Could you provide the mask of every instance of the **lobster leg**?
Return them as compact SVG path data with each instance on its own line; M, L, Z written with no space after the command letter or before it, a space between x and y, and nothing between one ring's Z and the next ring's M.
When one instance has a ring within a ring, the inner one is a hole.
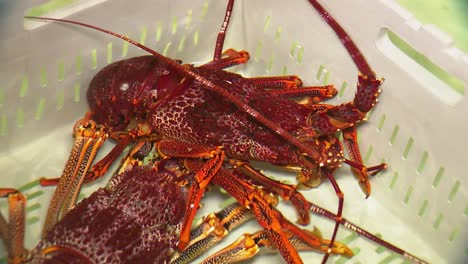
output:
M311 97L313 103L317 103L325 99L329 98L333 98L338 93L333 85L328 85L326 86L319 86L301 87L300 89L282 90L268 90L268 93L274 95L283 97L288 98L307 97Z
M202 264L217 263L232 263L248 259L254 257L262 248L275 249L275 248L266 232L262 230L252 234L245 234L236 241L203 261ZM312 248L305 242L290 232L286 231L289 240L296 250L301 251L312 250L316 250L316 248ZM335 242L336 251L341 251L346 252L347 255L353 255L343 243ZM321 250L324 250L330 241L324 239L312 232L305 230L311 236L315 236L322 241Z
M57 187L53 195L46 218L43 231L43 235L60 219L68 212L75 203L85 176L94 159L97 152L107 138L107 134L104 130L104 126L98 125L93 121L86 118L85 118L76 123L74 128L75 142L71 153Z
M233 229L252 218L253 216L248 209L242 206L238 202L231 205L216 213L212 213L203 218L203 222L193 230L190 232L190 242L185 250L179 254L176 254L171 261L171 264L182 264L190 262L202 253L223 239Z
M117 158L131 142L130 140L120 140L117 144L105 157L91 167L88 171L84 179L84 183L89 183L94 181L102 177L107 171L109 167ZM58 185L61 178L40 178L40 186L53 186Z
M359 149L357 141L357 132L355 127L351 127L343 130L343 136L346 148L348 151L350 158L353 163L347 163L351 165L354 174L358 177L361 188L366 195L366 199L370 195L371 191L371 186L369 180L369 173L371 169L363 166L363 161ZM386 164L384 163L379 165L372 168L373 173L377 173L386 168ZM360 167L354 166L354 164L360 165Z
M272 196L266 193L261 189L242 179L241 172L232 170L228 170L221 168L213 178L212 182L226 190L232 196L243 206L250 209L255 216L258 222L265 230L275 247L279 250L286 262L291 263L303 263L296 250L290 242L285 230L289 230L306 242L310 246L319 250L321 249L321 244L320 240L310 236L307 232L297 227L282 216L280 212L273 208L270 201ZM191 170L196 170L204 163L196 160L188 160L185 165ZM343 252L334 252L337 253L345 253Z
M190 239L190 230L201 200L206 188L220 168L224 160L225 155L221 148L216 148L209 146L201 146L183 142L167 140L164 140L156 143L157 151L163 156L186 158L208 158L210 159L197 169L194 178L194 182L191 186L189 192L186 213L180 233L180 240L177 248L181 251L185 249L189 243Z
M178 245L178 249L181 250L185 249L189 242L190 238L190 230L201 200L206 188L210 182L221 166L224 159L224 154L222 151L221 154L216 156L212 159L205 163L197 172L194 177L195 181L191 186L189 192L188 198L187 209L184 220L181 230L180 240Z
M230 163L239 168L242 172L250 177L250 178L270 192L280 196L284 200L291 201L296 210L299 218L297 222L302 225L306 225L309 224L310 220L308 203L305 198L301 193L296 190L296 186L285 184L271 179L267 177L258 171L254 168L248 163L240 161L235 160L231 160Z
M313 103L317 103L325 99L334 97L338 93L334 85L314 86L302 87L302 80L297 76L292 75L290 76L283 76L261 77L257 77L247 78L250 82L258 88L268 89L267 92L273 95L281 96L286 98L305 97L311 97Z
M26 257L27 253L24 247L25 218L25 213L26 197L22 193L17 190L8 188L0 188L0 198L8 197L9 219L8 223L0 213L0 237L3 241L8 252L9 263L22 263Z

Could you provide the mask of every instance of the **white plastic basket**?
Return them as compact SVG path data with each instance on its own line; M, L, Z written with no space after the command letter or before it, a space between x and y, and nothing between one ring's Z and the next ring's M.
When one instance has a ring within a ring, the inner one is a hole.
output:
M431 263L468 263L468 217L466 161L468 145L465 135L468 122L468 100L464 95L455 92L399 52L388 38L386 29L391 30L444 69L467 85L468 56L451 46L451 40L434 27L422 25L392 0L357 0L349 1L329 0L322 3L350 34L379 77L385 77L380 101L366 124L359 125L361 149L369 166L385 161L390 165L387 170L372 179L373 193L369 199L365 199L348 167L340 169L336 177L345 194L344 217ZM37 243L52 189L37 186L38 177L55 177L60 175L72 144L71 132L73 124L87 111L86 88L93 75L110 62L145 53L117 39L85 28L57 23L37 26L37 21L26 25L35 29L25 29L23 16L28 8L46 1L15 1L0 18L1 41L0 60L0 176L2 187L16 187L28 194L27 232L26 247L31 248ZM245 49L251 53L251 62L234 69L248 76L299 74L307 84L334 83L339 89L346 86L341 97L333 100L333 104L351 100L354 96L357 71L349 56L331 30L305 0L283 1L238 1L235 5L233 18L227 35L225 48ZM170 57L196 64L209 61L212 55L216 36L223 18L226 1L193 0L155 1L89 0L85 9L72 14L66 18L100 26L129 36ZM351 259L332 257L332 263L404 263L402 259L362 238L356 238L352 231L341 228L337 237L355 251L356 256ZM308 199L333 211L337 208L337 199L329 183L324 183L317 189L305 192ZM314 215L312 221L326 237L331 235L333 223ZM323 256L316 253L301 253L306 263L317 263ZM281 257L277 254L256 258L255 263L278 262ZM230 243L248 229L240 228L228 238ZM89 194L105 181L84 188L84 193ZM79 0L72 10L83 9ZM1 201L1 209L5 214L6 203ZM285 209L293 220L294 214ZM0 256L6 255L2 246Z

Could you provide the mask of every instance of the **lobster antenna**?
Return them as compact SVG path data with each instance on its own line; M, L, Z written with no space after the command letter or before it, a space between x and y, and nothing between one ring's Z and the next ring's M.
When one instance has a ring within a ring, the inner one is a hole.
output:
M322 18L334 31L350 55L353 61L361 73L366 76L375 78L375 74L367 62L365 58L360 50L356 45L349 35L343 28L325 9L322 5L315 0L309 0L310 4L314 7Z
M168 66L182 75L187 75L200 82L206 89L216 93L235 105L242 111L246 113L259 122L290 143L295 146L301 151L309 156L313 160L321 160L321 154L317 151L307 146L296 138L286 130L270 120L264 115L244 102L237 94L227 91L222 87L213 83L201 75L187 68L182 66L176 61L169 59L150 48L141 44L134 40L122 35L99 27L84 23L65 19L60 19L44 17L29 16L25 16L26 19L32 19L47 20L73 24L93 29L107 34L112 35L146 51L162 61L166 62Z
M232 13L234 2L234 0L229 0L226 10L226 11L223 23L217 37L214 54L213 59L213 61L219 60L221 57L223 49L224 42L226 34Z
M415 263L422 264L428 264L427 262L394 245L380 238L366 230L349 221L342 216L338 222L342 225L351 230L355 232L359 235L364 237L396 253ZM309 210L319 215L327 218L333 221L336 221L337 215L311 202L307 201L310 208Z

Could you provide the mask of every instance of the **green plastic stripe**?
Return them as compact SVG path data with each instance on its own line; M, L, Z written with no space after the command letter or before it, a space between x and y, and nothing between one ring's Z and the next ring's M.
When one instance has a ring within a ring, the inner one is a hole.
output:
M413 186L409 186L406 193L404 200L404 203L407 204L408 204L409 201L411 197L412 193L414 189Z
M390 143L393 145L394 144L399 131L399 127L400 126L396 125L393 130L392 134L390 138Z
M26 197L28 201L30 201L42 195L45 192L38 190L40 191L31 192L33 193L27 194L27 196Z
M26 212L29 213L35 210L38 210L41 206L41 204L39 203L35 203L31 205L26 208Z
M373 152L374 148L372 144L370 145L369 146L367 150L363 161L365 162L363 163L368 163L369 160Z
M268 62L266 69L267 73L270 73L274 64L275 58L274 53L272 53Z
M107 62L106 60L107 64L108 64L112 63L113 59L113 43L111 42L110 41L107 45Z
M443 220L444 216L442 213L439 213L438 217L436 219L433 224L433 228L436 229L437 229L441 226L440 225Z
M459 227L455 227L450 233L449 237L449 241L452 242L456 239L459 234L460 229Z
M160 22L157 23L156 32L156 42L159 42L161 39L163 28L162 23Z
M167 56L169 49L170 48L172 44L171 42L167 42L163 50L162 54L165 56Z
M171 34L173 35L177 33L178 24L178 20L177 17L172 17L171 26Z
M352 242L356 240L356 239L360 237L359 236L357 233L353 232L351 232L350 235L339 241L342 243L346 245L348 245Z
M201 16L200 16L203 21L206 16L208 9L209 5L208 0L205 0L203 4L202 10L201 12Z
M143 26L141 30L140 36L140 40L139 42L143 45L145 45L147 37L147 27L145 26Z
M188 29L191 27L193 18L192 19L193 12L190 8L187 12L186 19L185 28Z
M398 255L394 254L395 253L390 253L389 255L377 263L380 264L387 264L391 262L397 258L398 258Z
M463 95L465 90L465 86L462 80L451 74L432 62L431 60L421 53L417 51L407 43L400 38L396 34L389 30L386 31L391 42L414 61L427 70L450 87L452 89L459 94Z
M330 77L330 73L329 71L325 69L325 74L323 79L322 84L325 85L329 84Z
M270 25L271 19L270 15L269 17L268 15L265 20L264 27L263 26L263 31L265 34L268 30Z
M185 47L186 36L184 36L186 35L182 36L178 46L177 48L177 52L183 52L183 51Z
M122 51L121 57L124 58L128 55L128 53L129 43L127 42L123 42Z
M25 15L28 16L44 16L44 15L70 5L79 1L81 0L50 0L46 2L39 5L35 6L27 11Z
M427 151L424 151L423 155L422 156L418 166L417 171L420 174L422 174L423 171L427 163L427 162L429 155Z
M18 188L18 191L23 192L23 193L30 189L31 189L39 185L39 179L34 181L33 181L26 184Z
M347 82L345 80L340 87L338 94L338 97L341 98L342 98L346 90L347 86Z
M321 78L322 72L324 71L325 67L324 65L320 65L316 74L316 79L318 82Z
M392 189L394 188L399 176L399 173L396 171L395 171L392 178L391 183L390 182L389 188Z
M427 209L428 205L428 200L424 200L419 210L418 215L420 217L422 217L425 213Z
M282 75L288 75L288 69L286 65L284 67L283 65L282 71Z
M44 97L41 97L39 100L36 110L35 116L35 120L41 120L43 116L44 112L44 111L46 100Z
M41 68L40 73L40 86L42 87L46 87L48 83L47 74L45 69L43 68Z
M298 45L298 42L297 41L293 41L290 48L290 56L292 59L295 55L296 49Z
M414 140L411 136L408 140L403 153L403 158L406 159L408 158L409 153L411 150L414 143Z
M304 55L304 47L301 45L300 44L296 60L298 64L302 64L303 63Z
M39 222L39 218L35 216L30 218L29 217L26 221L26 224L29 225L31 225Z
M193 43L196 47L198 45L199 41L199 32L197 29L194 33L193 38Z
M29 79L27 75L24 75L22 78L21 85L19 93L19 97L22 98L26 96L29 86Z
M276 31L275 36L275 41L279 41L281 37L281 35L283 30L281 26L279 26Z
M378 124L377 127L378 130L381 131L385 123L386 117L386 116L387 115L383 114L380 119Z
M440 167L432 183L432 185L434 188L438 187L438 186L440 183L443 177L445 169L444 167Z
M456 196L456 195L458 192L461 184L460 181L457 180L453 186L449 194L448 199L451 202L453 202Z

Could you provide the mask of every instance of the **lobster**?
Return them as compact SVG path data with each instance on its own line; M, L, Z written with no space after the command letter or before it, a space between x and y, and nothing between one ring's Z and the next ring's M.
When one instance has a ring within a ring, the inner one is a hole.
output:
M315 185L324 178L330 179L340 201L334 230L330 244L331 251L342 216L344 197L331 173L343 162L350 164L360 175L360 180L368 196L370 192L368 172L375 173L385 168L384 164L368 168L363 165L357 146L354 126L364 118L377 101L380 83L358 49L339 25L316 1L310 1L341 39L350 40L344 42L360 71L358 89L354 101L338 106L316 105L317 101L334 96L336 92L333 87L302 87L302 82L297 76L246 78L223 70L229 66L245 63L250 55L244 51L228 50L221 55L223 40L218 40L214 60L201 66L180 65L180 61L167 59L154 51L125 37L96 27L77 22L55 19L96 29L117 36L149 52L152 56L134 58L112 64L102 70L91 82L88 95L92 119L111 128L111 137L118 140L117 146L103 162L98 163L98 173L86 179L90 181L113 161L119 152L133 140L146 136L159 138L158 148L161 154L173 157L187 156L186 151L201 147L204 151L193 154L197 157L210 156L219 148L232 160L233 165L241 167L262 185L295 205L301 225L310 222L308 212L310 206L296 189L258 176L251 167L245 165L245 160L261 160L275 165L300 167L301 171L298 177L303 186ZM188 242L189 229L203 192L216 173L211 173L208 178L197 179L201 186L192 188L189 203L191 210L186 214L179 249L185 248ZM281 240L273 240L285 259L299 260L297 253L284 236ZM342 130L350 155L350 161L344 158L342 145L335 133ZM219 168L223 160L218 158L207 161L200 170ZM312 103L300 104L289 99L297 97L308 97L313 95ZM127 132L122 132L134 120L138 121L137 129ZM234 1L229 1L225 24L227 26ZM266 220L260 223L266 229L272 228ZM51 220L48 226L53 226L55 220ZM283 242L287 247L278 247ZM330 252L323 257L325 262ZM223 37L226 26L221 31Z
M319 233L301 229L285 219L275 206L278 202L277 197L267 190L250 181L245 180L248 176L241 170L226 162L215 172L212 182L222 187L239 201L223 209L219 212L210 214L203 219L202 223L191 231L189 244L183 252L177 252L178 235L181 230L188 194L182 186L197 184L195 179L205 165L205 160L198 158L151 158L148 164L142 165L144 158L149 155L148 143L135 145L122 162L119 170L112 177L106 187L98 190L65 213L62 219L44 233L43 238L32 251L27 252L23 245L25 204L26 200L24 195L13 189L0 188L0 197L8 197L10 208L9 224L0 213L0 237L5 242L10 258L9 263L169 263L176 264L187 263L226 237L229 232L254 216L259 217L267 215L270 221L288 223L283 233L296 250L311 250L328 251L330 240L322 239ZM232 263L254 256L263 248L276 248L268 233L272 230L261 230L253 234L245 234L235 242L205 259L202 263ZM80 148L83 143L106 137L106 133L102 126L88 120L78 122L75 127L75 147ZM342 224L379 243L395 250L400 250L342 218ZM352 256L351 250L341 243L333 242L333 253ZM63 179L69 179L68 187L84 184L73 173L64 173ZM311 210L334 220L337 216L322 208L310 203ZM67 169L81 153L73 151L66 165ZM246 191L256 199L246 200L242 195ZM85 150L92 151L96 148L90 147ZM51 204L58 203L53 200Z
M141 161L148 155L147 144L134 146L123 162L119 170L111 179L106 187L98 190L68 211L54 226L45 231L42 239L32 251L26 252L23 245L25 205L26 197L16 190L0 188L0 196L8 198L10 205L10 220L8 224L0 213L0 236L4 241L9 252L10 263L170 263L177 264L186 263L199 255L205 250L220 241L234 228L251 218L253 214L243 205L236 203L206 217L202 223L191 232L191 244L181 253L176 252L178 236L182 226L188 194L183 186L188 182L192 183L195 175L189 168L198 171L198 167L203 167L203 162L198 159L152 159L149 164L143 166ZM264 231L251 235L246 235L228 249L207 258L203 263L219 263L220 259L230 263L255 254L262 247L273 247ZM238 177L243 173L228 164L216 172L215 182L228 188L228 192L240 194L239 188L249 188L252 194L268 198L253 207L262 206L281 215L274 208L278 201L276 197L241 180L237 177L230 177L235 173ZM87 140L105 137L106 132L92 121L82 121L75 126L76 146ZM308 233L307 239L314 239L315 247L312 247L291 232L286 236L299 249L306 250L315 249L325 251L329 243L315 233ZM333 252L352 256L351 251L341 243L335 242ZM63 179L68 178L70 186L84 184L66 172ZM74 160L80 152L72 152L69 161ZM256 241L251 246L245 246L247 240ZM236 181L240 184L222 184L231 180ZM58 202L53 200L52 205Z

